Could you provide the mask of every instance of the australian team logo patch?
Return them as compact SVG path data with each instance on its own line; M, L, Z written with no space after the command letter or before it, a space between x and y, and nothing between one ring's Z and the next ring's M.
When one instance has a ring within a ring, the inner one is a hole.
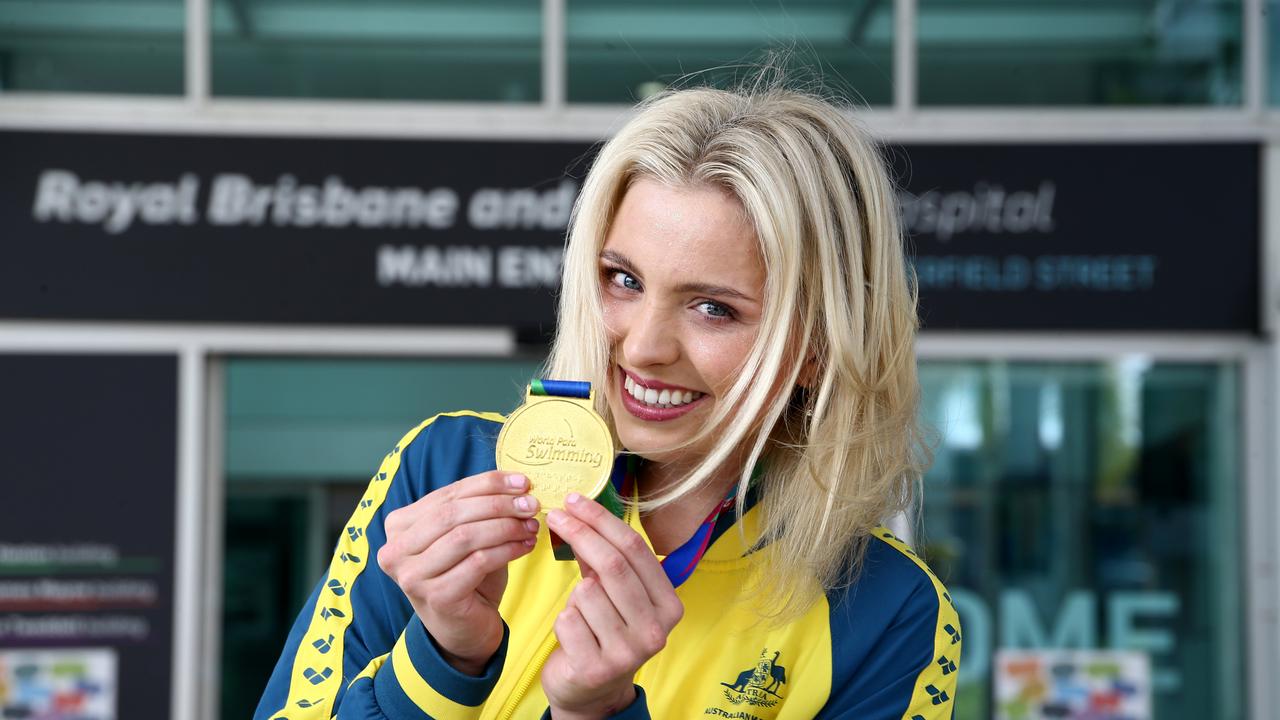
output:
M786 668L779 664L780 651L771 652L765 647L761 652L760 657L754 666L740 672L733 681L720 683L725 687L724 696L732 705L747 705L767 708L775 706L783 697L780 693L782 686L787 683Z

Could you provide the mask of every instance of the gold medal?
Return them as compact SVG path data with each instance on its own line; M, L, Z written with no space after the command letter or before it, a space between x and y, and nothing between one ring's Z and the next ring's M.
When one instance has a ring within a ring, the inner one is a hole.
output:
M530 494L538 499L542 512L564 507L566 496L575 492L587 498L597 498L608 485L613 466L615 450L611 431L593 406L594 393L586 383L533 380L529 387L525 403L509 416L498 437L496 448L496 467L502 471L522 473L530 479Z

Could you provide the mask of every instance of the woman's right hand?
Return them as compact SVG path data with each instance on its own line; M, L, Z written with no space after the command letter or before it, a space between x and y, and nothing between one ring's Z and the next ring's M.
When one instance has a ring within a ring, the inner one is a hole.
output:
M478 676L501 643L504 628L498 609L507 581L507 563L530 552L536 543L538 500L526 494L530 484L526 476L494 470L458 480L386 515L385 528L387 540L377 553L378 566L399 585L448 662L461 672Z

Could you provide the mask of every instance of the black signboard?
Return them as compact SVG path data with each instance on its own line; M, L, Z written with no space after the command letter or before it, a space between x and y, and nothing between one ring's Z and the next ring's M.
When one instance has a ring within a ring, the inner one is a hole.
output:
M909 191L902 195L903 218L909 231L921 295L921 318L925 329L1007 329L1256 331L1259 325L1260 243L1260 148L1255 144L916 146L896 154L898 174Z
M0 717L67 717L161 718L170 716L176 472L177 360L171 356L66 356L0 355L0 686Z
M88 134L0 133L0 228L0 317L122 319L266 323L536 325L551 320L565 227L578 190L586 144L195 137L112 136Z
M552 324L564 228L594 147L583 143L144 136L0 131L0 317L268 323L505 325L521 329ZM892 149L921 290L921 317L926 329L1147 330L1256 331L1258 327L1260 150L1256 144L1055 145L951 146L923 145Z

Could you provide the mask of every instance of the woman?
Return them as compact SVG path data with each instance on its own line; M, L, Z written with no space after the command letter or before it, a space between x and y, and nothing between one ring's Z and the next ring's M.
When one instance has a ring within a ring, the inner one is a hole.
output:
M598 155L578 201L566 252L558 331L545 376L592 382L599 408L625 450L614 474L631 507L621 520L592 500L575 496L540 522L526 477L494 470L494 444L503 416L468 412L439 415L411 431L387 457L341 538L328 573L298 619L258 711L260 718L483 718L723 717L748 718L940 718L951 716L960 646L959 620L944 588L912 551L879 524L911 507L925 456L916 426L915 299L904 261L893 188L873 142L829 102L779 88L740 93L701 89L668 93L649 102ZM577 563L552 558L548 528L573 548Z

